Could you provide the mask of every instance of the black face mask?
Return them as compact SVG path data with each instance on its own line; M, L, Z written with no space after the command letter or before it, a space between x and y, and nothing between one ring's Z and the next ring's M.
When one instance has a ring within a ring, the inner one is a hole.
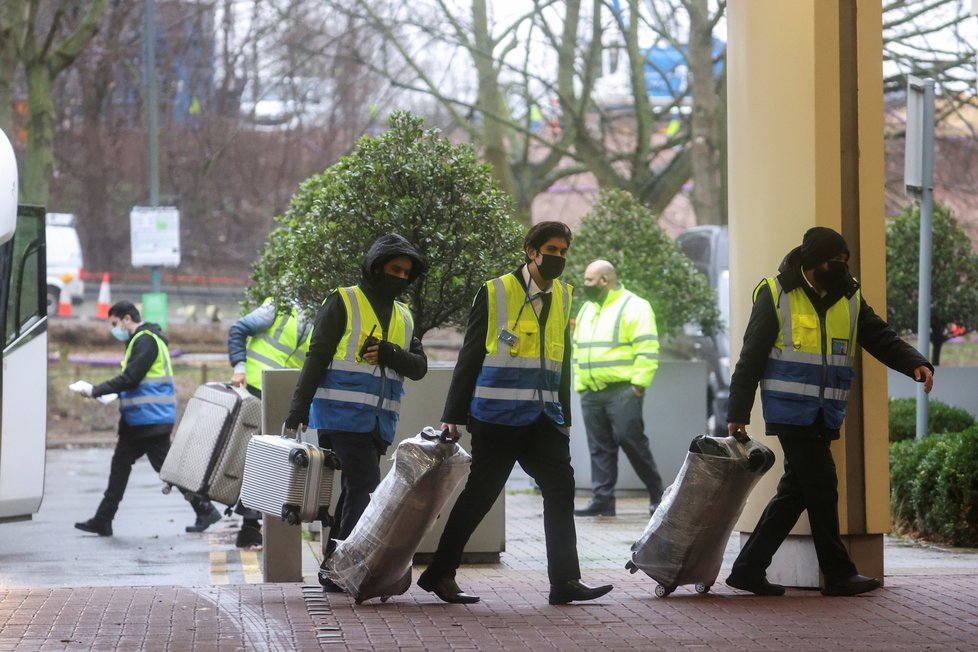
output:
M551 280L558 278L562 273L564 269L566 261L565 257L554 255L542 254L543 261L537 265L539 272L544 279Z
M584 295L587 300L595 302L599 301L602 293L602 289L599 285L594 285L588 286L583 286L583 291Z
M403 294L410 282L409 280L386 273L382 273L375 277L375 283L378 291L387 298L393 299Z
M828 269L823 270L821 267L816 267L813 273L815 280L822 289L830 293L844 293L848 290L850 283L850 275L848 265L846 262L831 260L827 262Z

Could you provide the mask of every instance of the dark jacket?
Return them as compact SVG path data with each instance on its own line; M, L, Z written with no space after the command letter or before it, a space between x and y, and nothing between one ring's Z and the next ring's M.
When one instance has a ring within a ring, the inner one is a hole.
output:
M731 423L749 423L757 387L765 370L768 358L780 331L774 300L767 283L762 283L756 297L746 330L740 356L731 380L727 419ZM863 297L860 306L857 328L857 343L885 365L911 377L918 366L925 365L933 371L933 367L918 351L902 340L892 328L874 312ZM778 276L784 292L789 292L799 287L803 288L819 315L824 316L830 307L841 299L851 297L859 286L852 280L846 294L831 293L822 298L816 295L802 275L797 249L789 253L781 263ZM839 438L839 430L824 427L820 412L815 423L808 426L766 423L767 433L787 436Z
M286 422L287 427L294 428L301 424L308 424L310 406L317 389L321 384L347 327L347 310L338 292L332 292L318 312L313 327L310 344ZM424 261L415 248L401 236L389 235L379 238L369 249L363 261L361 281L358 285L364 293L382 325L389 324L393 309L393 300L379 292L373 279L375 271L393 258L404 255L412 259L412 271L408 280L414 281L424 270ZM421 380L427 373L427 360L420 338L413 336L408 352L386 340L385 330L379 350L377 363L413 380Z
M486 287L484 284L478 292L471 308L463 344L460 350L444 409L442 421L451 424L469 424L469 410L476 383L486 355L486 342L488 326L488 304ZM571 426L570 398L571 358L570 330L568 326L564 335L564 352L558 398L562 407L565 429ZM543 305L540 317L541 324L545 324L549 314L551 294L543 294ZM512 272L522 286L526 288L521 267ZM493 425L494 429L506 427Z
M92 392L93 397L136 389L149 371L158 357L159 352L156 340L151 337L139 337L133 344L131 353L122 373L104 382L94 386ZM172 431L173 424L130 425L121 417L118 430L120 435L136 438L167 435ZM159 325L149 322L142 322L131 337L143 331L150 331L159 337L167 346L168 342Z

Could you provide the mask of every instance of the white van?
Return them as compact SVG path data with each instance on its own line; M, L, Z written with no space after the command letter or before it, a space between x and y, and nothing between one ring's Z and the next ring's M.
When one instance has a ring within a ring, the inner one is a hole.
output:
M47 311L49 316L56 315L62 294L66 289L69 293L73 304L82 303L84 296L84 284L82 278L83 260L80 242L75 226L76 215L68 213L47 213L45 229L46 235Z

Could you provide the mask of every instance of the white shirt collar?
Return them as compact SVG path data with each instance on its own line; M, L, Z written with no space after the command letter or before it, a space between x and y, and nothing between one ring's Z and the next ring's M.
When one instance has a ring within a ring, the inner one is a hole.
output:
M532 279L532 277L528 269L528 264L524 264L522 268L522 276L527 289L528 296L534 297L534 295L551 293L553 287L553 283L546 289L539 288Z

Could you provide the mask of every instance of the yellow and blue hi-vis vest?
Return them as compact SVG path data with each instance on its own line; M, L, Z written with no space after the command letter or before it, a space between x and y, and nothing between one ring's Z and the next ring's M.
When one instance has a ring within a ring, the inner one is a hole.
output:
M760 383L763 413L765 422L805 426L813 424L821 409L825 426L834 429L840 428L845 417L849 392L854 374L853 367L861 293L857 290L850 299L843 297L829 308L824 317L820 317L802 286L786 293L777 278L769 277L758 285L754 293L755 300L760 289L766 285L770 288L779 323L779 333L771 352Z

